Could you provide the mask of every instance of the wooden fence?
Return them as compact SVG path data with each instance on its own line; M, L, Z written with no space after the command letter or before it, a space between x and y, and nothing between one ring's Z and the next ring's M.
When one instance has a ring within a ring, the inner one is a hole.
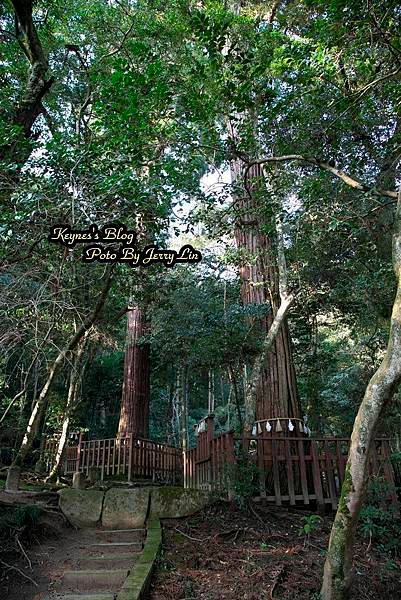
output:
M186 452L184 459L184 486L206 490L225 490L230 491L234 477L241 477L241 473L233 467L242 458L245 462L245 467L252 480L247 482L255 489L254 498L277 504L287 503L294 506L297 502L307 505L314 501L321 508L327 504L336 509L343 481L349 446L349 440L345 438L326 438L312 439L304 437L257 436L246 438L236 438L232 431L214 437L213 418L207 417L204 429L198 436L197 447ZM397 497L392 466L388 459L390 451L388 439L376 439L372 448L370 460L370 474L383 476L388 485L388 497L392 502L397 503Z
M253 486L255 498L280 505L284 503L306 505L313 503L322 508L326 505L336 509L344 475L350 441L345 438L316 438L261 435L244 438L235 437L233 432L226 432L216 436L214 432L214 421L211 415L205 419L198 430L197 447L184 452L184 458L181 450L167 445L129 435L125 437L96 440L85 440L80 437L67 447L63 460L63 472L68 475L80 470L88 474L91 467L99 467L102 477L120 477L131 481L135 478L151 479L155 482L182 484L187 488L232 492L235 478L240 479L246 471L248 485ZM370 474L384 477L388 485L388 498L394 503L398 503L393 470L389 457L390 452L389 439L374 440L370 458ZM47 440L43 454L45 462L50 470L57 446L57 439ZM244 468L241 474L240 462L244 460Z
M68 475L78 471L89 473L90 466L100 468L102 478L116 476L126 478L129 482L136 478L142 478L169 483L182 483L182 451L174 447L129 435L125 437L94 440L84 440L80 438L78 444L67 447L64 456L62 470L64 474ZM45 455L48 470L55 455L56 440L52 439L46 443L44 455Z

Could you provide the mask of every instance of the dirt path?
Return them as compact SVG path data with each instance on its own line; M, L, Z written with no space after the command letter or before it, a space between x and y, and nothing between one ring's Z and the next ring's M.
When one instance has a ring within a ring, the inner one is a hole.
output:
M97 598L112 599L121 588L138 555L142 551L145 529L130 529L108 530L98 528L75 531L74 529L64 528L58 536L36 544L29 549L25 558L17 563L12 563L14 568L10 569L1 584L0 598L10 600L60 600L67 597L93 598L85 594L95 594Z
M27 559L22 558L17 562L9 560L15 569L9 569L0 583L0 598L10 600L42 600L53 589L55 584L61 579L63 571L63 565L73 560L75 550L86 537L72 528L63 527L53 531L42 532L40 538L35 536L36 542L31 547L26 549L26 554L31 563L31 568Z

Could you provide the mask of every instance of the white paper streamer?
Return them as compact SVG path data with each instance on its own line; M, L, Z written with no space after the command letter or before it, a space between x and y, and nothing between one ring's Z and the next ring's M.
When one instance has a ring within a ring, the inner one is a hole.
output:
M257 432L257 428L256 425L254 425L252 431L252 435L255 436Z
M290 418L289 420L288 427L289 431L293 432L292 431L294 430L294 426Z
M266 428L267 432L270 432L272 430L272 426L270 425L269 421L266 421Z

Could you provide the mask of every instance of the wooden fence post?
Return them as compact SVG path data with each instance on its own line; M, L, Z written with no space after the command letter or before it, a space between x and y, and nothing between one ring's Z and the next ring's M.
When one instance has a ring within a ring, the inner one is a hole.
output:
M183 476L183 485L184 489L187 489L188 488L187 469L187 451L184 450L182 453Z
M82 432L79 433L79 434L77 450L77 457L76 468L76 472L80 471L81 455L81 448L82 436Z
M318 451L316 441L311 439L311 445L312 465L314 485L317 504L318 512L321 516L325 514L325 505L323 496L323 492L321 480L320 468Z
M132 479L132 458L133 442L133 438L132 433L129 433L128 436L129 439L128 444L128 483L131 483Z

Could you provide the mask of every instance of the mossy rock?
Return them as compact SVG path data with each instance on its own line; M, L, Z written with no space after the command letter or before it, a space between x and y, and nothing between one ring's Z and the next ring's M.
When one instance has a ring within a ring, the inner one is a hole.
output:
M215 499L214 494L198 490L178 488L180 487L164 486L166 487L153 488L151 492L151 505L150 514L151 518L176 518L193 515L207 506L213 503Z
M112 488L106 492L103 509L102 520L103 527L114 529L121 528L139 528L144 526L148 510L149 500L149 490L141 488L123 489Z
M102 511L104 492L95 490L80 490L67 488L59 491L59 505L61 510L70 523L78 528L91 527L95 527L100 520Z

